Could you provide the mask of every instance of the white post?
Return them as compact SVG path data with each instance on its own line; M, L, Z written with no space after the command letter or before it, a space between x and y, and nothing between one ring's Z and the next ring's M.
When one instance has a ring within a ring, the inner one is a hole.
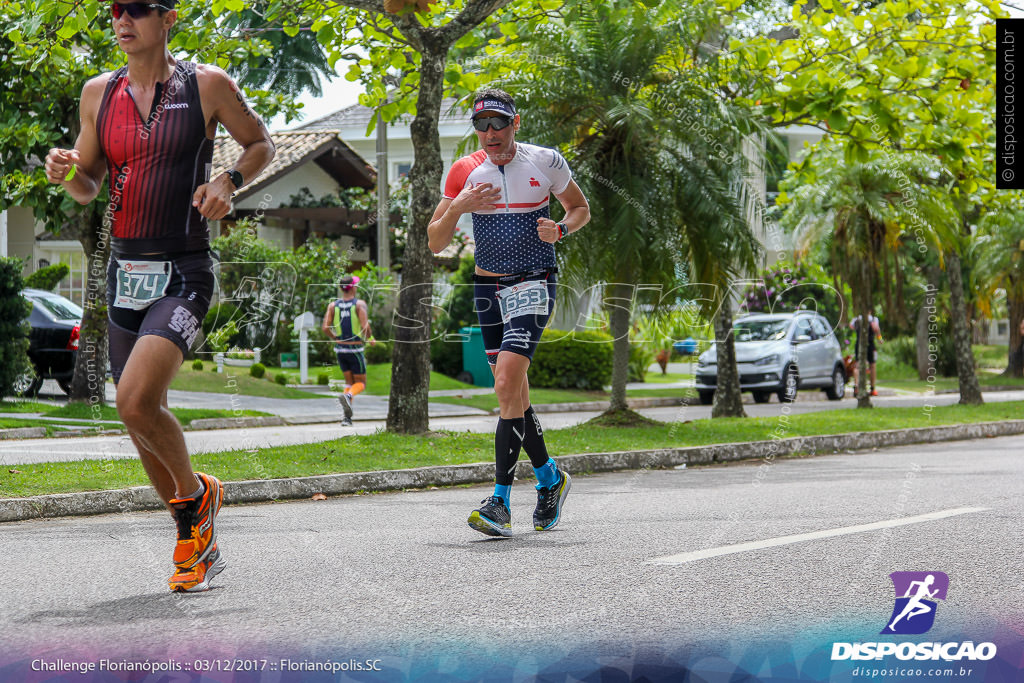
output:
M6 257L8 254L8 239L7 216L7 210L0 211L0 257Z
M300 384L306 384L308 379L308 331L305 327L299 329L299 337L300 357L299 361L300 371Z
M296 318L294 322L294 329L299 333L299 354L300 384L306 384L308 380L308 330L315 328L315 319L312 312L307 311Z

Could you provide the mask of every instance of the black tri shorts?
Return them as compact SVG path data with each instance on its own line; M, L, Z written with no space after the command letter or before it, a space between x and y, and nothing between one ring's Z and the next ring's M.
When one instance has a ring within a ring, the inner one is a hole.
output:
M499 352L508 351L532 359L538 343L551 315L555 304L557 277L553 269L539 269L518 274L499 276L474 275L475 306L489 364L496 365Z
M215 285L214 260L208 250L184 254L133 256L113 253L107 267L107 293L110 363L113 379L117 384L137 339L145 335L159 336L174 342L185 356L195 341L209 308Z
M344 372L350 372L356 375L366 375L366 364L363 344L355 345L356 344L347 345L335 344L335 350L337 359L340 369Z

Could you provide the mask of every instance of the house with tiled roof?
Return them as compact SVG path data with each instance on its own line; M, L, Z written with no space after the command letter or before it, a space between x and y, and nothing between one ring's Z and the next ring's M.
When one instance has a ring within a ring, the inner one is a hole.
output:
M263 172L235 194L232 212L222 221L212 223L211 232L217 235L229 224L242 217L255 217L261 221L258 236L287 250L300 245L312 234L340 237L342 250L353 246L356 232L370 221L365 212L351 213L343 207L331 207L307 209L293 207L292 197L305 188L315 198L336 194L342 188L361 188L372 190L376 185L376 170L344 141L336 130L325 129L277 132L272 134L277 150L273 160ZM217 174L230 167L241 153L241 147L229 136L223 135L216 138L212 167ZM364 261L370 258L370 250L365 248L353 252L353 261Z
M368 126L377 114L373 108L357 104L342 109L297 127L296 131L336 130L356 152L366 158L375 160L375 166L379 166L376 131L367 133ZM471 153L479 148L477 142L472 136L468 107L457 99L448 97L442 100L438 125L440 148L444 171L438 193L440 198L444 178L453 163L462 155ZM404 115L387 125L387 176L389 185L393 186L402 177L408 174L414 162L414 150L411 137L410 126L413 119L412 115ZM472 223L470 215L463 215L457 225L467 236L472 237ZM457 247L451 246L438 255L442 260L452 258L457 252Z
M335 130L360 155L368 159L376 159L376 133L367 133L368 126L376 115L374 109L356 104L297 127L296 131ZM438 129L445 172L457 158L457 149L460 143L471 134L468 108L461 106L455 98L445 98L442 102ZM415 158L409 129L413 116L405 115L389 124L387 129L388 151L388 178L391 183L409 172ZM466 153L476 151L475 139Z
M215 236L230 223L244 216L262 217L260 236L284 249L300 245L312 233L340 237L343 250L354 244L358 230L376 219L361 213L349 214L344 208L304 209L288 208L291 197L306 187L315 198L337 193L340 188L358 187L369 189L376 187L376 169L341 138L338 131L324 127L311 130L272 133L277 149L276 157L263 172L235 194L232 212L223 221L210 221L211 234ZM47 265L63 262L69 265L71 274L58 285L57 292L79 303L84 301L87 262L80 242L62 233L54 234L34 218L29 208L12 207L0 213L0 255L17 256L26 260L25 275ZM241 147L229 136L219 136L215 142L211 178L230 168L241 153ZM374 248L373 244L352 252L353 262L370 260Z

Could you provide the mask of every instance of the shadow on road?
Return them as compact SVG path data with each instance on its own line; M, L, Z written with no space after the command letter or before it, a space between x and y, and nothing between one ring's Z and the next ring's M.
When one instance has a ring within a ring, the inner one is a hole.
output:
M189 601L200 597L205 593L187 594L173 594L169 592L160 592L122 598L74 608L39 611L28 615L17 623L47 623L57 626L95 626L180 618L197 619L215 617L219 620L228 614L249 614L254 610L246 608L219 608L215 611L196 609ZM205 595L209 595L224 588L213 586Z

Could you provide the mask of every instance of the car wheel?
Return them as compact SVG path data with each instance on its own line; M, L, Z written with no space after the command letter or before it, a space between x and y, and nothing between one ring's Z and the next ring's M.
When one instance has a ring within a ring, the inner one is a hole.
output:
M845 395L846 381L845 373L841 367L836 366L832 376L832 385L824 390L829 400L839 400L843 399Z
M43 379L30 372L23 374L16 379L12 388L16 396L25 397L33 397L37 395L43 383Z
M780 402L789 403L795 401L798 389L798 376L792 365L786 367L780 387L777 393Z
M700 391L698 392L700 403L703 405L710 405L713 403L714 391Z
M771 391L754 391L752 392L754 403L762 404L770 402L771 396Z

